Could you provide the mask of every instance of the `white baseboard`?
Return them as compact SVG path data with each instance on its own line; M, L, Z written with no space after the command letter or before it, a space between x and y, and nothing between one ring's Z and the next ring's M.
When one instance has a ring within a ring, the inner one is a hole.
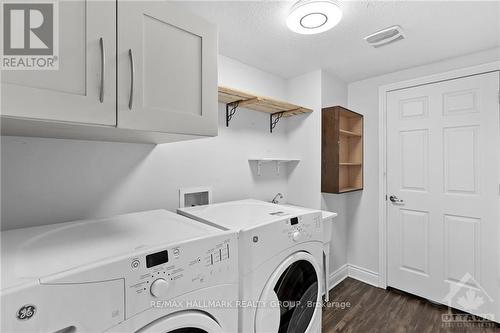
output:
M348 277L348 266L349 265L345 264L344 265L340 267L329 275L329 291L341 282L346 278Z
M348 264L348 276L355 279L360 281L374 286L377 287L379 286L379 277L378 273L372 271L361 267L350 264Z
M378 273L372 271L355 265L349 264L345 264L330 274L329 279L329 288L330 290L340 283L346 278L349 277L360 281L374 286L379 288L379 277Z

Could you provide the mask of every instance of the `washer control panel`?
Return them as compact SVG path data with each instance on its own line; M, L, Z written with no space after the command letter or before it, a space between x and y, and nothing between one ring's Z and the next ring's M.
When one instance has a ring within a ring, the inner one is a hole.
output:
M240 270L243 274L247 274L257 267L265 262L278 253L282 252L286 249L294 247L300 248L301 244L311 242L317 243L322 245L323 235L323 228L321 220L321 211L312 211L298 215L293 212L280 212L282 219L274 222L255 226L241 233L239 241L241 253L250 254L240 259Z
M237 252L236 235L231 233L231 237L225 236L208 238L174 245L170 247L158 249L130 259L128 265L129 273L125 281L127 309L128 317L144 310L152 306L165 306L160 304L179 295L193 291L200 288L205 288L213 285L238 282Z

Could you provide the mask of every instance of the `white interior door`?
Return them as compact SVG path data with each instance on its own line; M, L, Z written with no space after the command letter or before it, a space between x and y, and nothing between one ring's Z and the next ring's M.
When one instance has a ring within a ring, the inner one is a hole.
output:
M69 1L57 0L58 16L54 19L58 20L59 60L59 70L2 70L2 85L1 89L2 99L2 115L6 116L116 126L116 120L116 5L115 1L101 1L79 0Z
M472 313L488 317L499 310L494 300L498 297L498 261L499 189L499 158L498 154L499 120L499 72L488 73L389 92L387 96L387 159L388 230L387 235L388 285Z
M177 4L167 1L119 1L118 10L118 127L131 129L199 135L216 135L218 107L217 96L217 33L216 26L184 10Z

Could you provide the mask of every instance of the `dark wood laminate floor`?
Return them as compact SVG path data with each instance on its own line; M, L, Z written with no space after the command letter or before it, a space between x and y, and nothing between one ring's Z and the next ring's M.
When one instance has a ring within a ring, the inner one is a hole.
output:
M476 332L481 333L500 332L500 328L492 322L469 322L462 324L451 323L451 327L443 323L442 315L448 313L448 307L432 304L424 299L394 290L386 290L374 287L351 278L347 278L330 291L330 302L323 310L323 320L322 333L344 332L363 333L404 333L408 332L429 333L447 333L451 332L462 333ZM349 301L350 307L346 306Z

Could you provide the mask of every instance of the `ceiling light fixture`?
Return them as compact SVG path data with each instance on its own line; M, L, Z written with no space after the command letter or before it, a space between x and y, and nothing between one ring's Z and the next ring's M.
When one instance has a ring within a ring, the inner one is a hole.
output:
M329 30L339 23L342 17L342 10L338 2L333 0L301 0L295 3L291 9L286 22L289 29L300 34L317 34Z

